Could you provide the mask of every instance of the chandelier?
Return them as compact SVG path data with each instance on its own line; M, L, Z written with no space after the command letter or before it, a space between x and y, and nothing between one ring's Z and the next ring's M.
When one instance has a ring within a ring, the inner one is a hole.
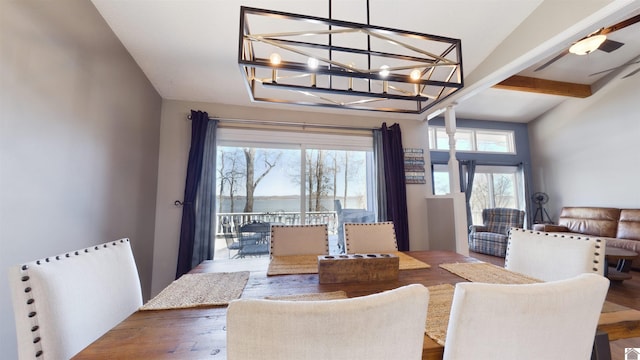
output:
M457 39L344 21L247 7L242 6L241 11L238 61L252 101L280 103L413 114L422 113L463 87L461 41Z

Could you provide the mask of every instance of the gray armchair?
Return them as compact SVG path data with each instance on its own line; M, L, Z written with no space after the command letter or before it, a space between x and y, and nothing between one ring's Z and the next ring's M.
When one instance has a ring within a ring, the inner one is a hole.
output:
M523 228L525 212L517 209L501 208L493 208L482 210L483 225L471 225L468 240L470 251L502 257L505 257L508 238L508 232L511 227Z

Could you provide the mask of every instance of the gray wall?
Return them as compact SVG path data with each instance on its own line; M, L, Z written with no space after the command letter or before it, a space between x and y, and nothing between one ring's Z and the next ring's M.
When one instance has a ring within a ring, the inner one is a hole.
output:
M546 207L553 221L557 221L560 209L564 206L594 206L628 208L640 208L640 74L624 79L620 78L633 70L633 65L589 98L569 100L529 124L529 131L534 182L533 191L542 191L548 193L550 200Z
M2 1L0 6L0 228L0 358L17 359L13 313L9 292L7 272L8 267L30 260L61 253L124 237L131 239L145 295L150 293L152 264L161 98L89 1Z

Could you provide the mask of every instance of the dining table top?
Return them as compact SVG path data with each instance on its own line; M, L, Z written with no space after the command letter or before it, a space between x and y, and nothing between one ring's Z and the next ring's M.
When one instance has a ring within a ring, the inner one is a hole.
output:
M80 352L72 359L226 359L226 306L147 311L137 311ZM453 284L467 280L438 266L442 264L481 262L476 259L447 251L413 251L405 253L431 266L427 268L400 271L397 280L329 284L319 284L318 274L303 274L267 276L268 257L258 258L205 261L193 269L191 273L250 271L249 278L240 298L260 298L289 295L321 293L344 291L348 297L358 297L417 283L428 287L443 284ZM607 332L611 341L626 338L640 337L640 311L620 306L614 306L614 311L601 313L598 330ZM423 359L442 359L444 347L425 334L423 349Z

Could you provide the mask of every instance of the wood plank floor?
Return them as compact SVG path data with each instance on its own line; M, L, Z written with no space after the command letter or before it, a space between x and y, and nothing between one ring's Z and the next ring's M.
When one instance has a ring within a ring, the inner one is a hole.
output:
M632 279L619 282L611 282L607 296L607 300L625 306L635 309L640 310L640 271L631 271ZM640 348L640 338L633 338L614 341L610 342L612 358L612 360L624 360L624 348ZM500 266L504 266L504 258L497 257L473 252L470 252L470 256Z

